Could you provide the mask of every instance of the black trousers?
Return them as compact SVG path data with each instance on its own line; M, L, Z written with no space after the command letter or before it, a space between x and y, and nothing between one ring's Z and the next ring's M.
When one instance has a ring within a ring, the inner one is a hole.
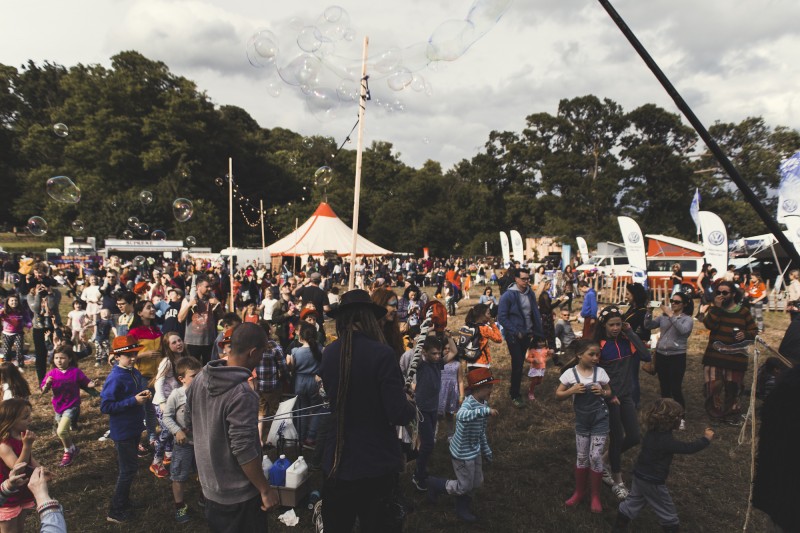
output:
M325 533L351 533L357 516L360 522L360 532L365 533L390 533L402 531L402 521L394 520L394 509L391 508L398 477L397 473L390 473L380 477L355 480L343 480L326 478L324 482L322 511Z
M196 345L191 345L187 344L186 348L190 355L200 360L202 365L206 365L210 360L212 349L211 345L204 346Z
M660 385L661 395L662 398L672 398L685 408L685 402L682 390L682 383L686 368L686 354L664 355L656 352L656 357L655 366Z
M267 512L261 510L262 501L259 494L249 500L236 504L225 505L206 499L205 517L209 528L213 533L238 533L242 532L267 533L268 529L267 523L268 517Z
M629 394L628 396L619 397L620 405L614 405L609 402L609 423L610 427L609 460L612 472L615 473L621 472L621 457L624 452L636 445L640 442L640 429L637 414L632 398Z
M42 328L33 328L32 332L35 354L35 365L39 384L43 381L47 371L47 360L48 352L45 339L46 330Z

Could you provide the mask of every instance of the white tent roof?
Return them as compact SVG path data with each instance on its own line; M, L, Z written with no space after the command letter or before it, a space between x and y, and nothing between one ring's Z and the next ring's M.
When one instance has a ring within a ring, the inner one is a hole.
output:
M352 251L353 230L340 220L329 205L323 202L318 207L312 216L294 231L290 234L267 247L271 256L296 256L321 255L326 251L334 250L340 255L350 255ZM360 256L387 255L393 253L371 242L359 235L357 241L356 254Z

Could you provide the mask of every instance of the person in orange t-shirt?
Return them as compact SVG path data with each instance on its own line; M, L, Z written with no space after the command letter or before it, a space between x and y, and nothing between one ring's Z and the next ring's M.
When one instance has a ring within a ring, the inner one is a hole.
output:
M763 307L767 300L767 293L765 284L759 271L754 271L751 275L750 281L747 286L746 291L747 299L758 328L759 333L764 332Z

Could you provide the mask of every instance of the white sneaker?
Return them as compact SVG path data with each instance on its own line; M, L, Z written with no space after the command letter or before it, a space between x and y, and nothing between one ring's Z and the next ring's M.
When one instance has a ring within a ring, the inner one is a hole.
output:
M628 489L625 487L624 482L621 482L612 486L612 492L620 501L624 501L628 497L629 493Z
M680 424L678 429L682 431L686 430L686 424L684 419L681 419Z

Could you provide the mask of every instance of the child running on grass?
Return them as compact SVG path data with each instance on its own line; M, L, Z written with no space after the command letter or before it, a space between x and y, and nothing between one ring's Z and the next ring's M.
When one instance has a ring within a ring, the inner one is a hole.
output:
M609 430L609 412L604 398L611 396L608 374L597 366L600 358L600 345L591 339L576 339L569 345L566 353L573 358L561 376L559 385L555 393L556 399L563 400L572 397L575 414L575 423L577 458L575 469L575 492L566 502L566 506L575 506L584 498L588 478L591 486L591 512L601 513L600 490L603 474L603 464L602 455Z
M74 356L71 345L65 343L55 351L53 358L54 368L47 373L42 384L42 392L54 391L52 402L55 413L55 419L57 426L57 435L62 442L64 451L60 466L65 467L70 465L79 452L79 448L73 442L70 432L73 423L77 421L80 413L80 390L84 387L95 388L95 383L91 380L76 366L70 366L71 360Z
M475 522L477 518L470 510L471 497L470 493L483 484L482 457L490 463L493 457L486 435L486 428L489 416L498 416L498 410L489 408L488 403L494 384L500 380L494 379L489 368L477 368L470 371L467 376L468 388L470 392L462 404L456 416L456 431L450 443L450 452L456 479L446 479L431 476L427 478L428 502L435 503L439 494L456 494L456 514L459 519L468 522Z
M185 483L195 470L195 462L193 442L188 434L185 411L186 405L186 391L195 377L202 369L200 361L193 357L187 356L179 358L175 364L175 370L178 380L182 386L172 390L167 401L164 405L162 422L174 437L175 441L170 471L172 483L172 488L175 504L175 520L179 523L185 523L191 519L184 498Z
M31 404L26 400L15 398L0 402L0 460L0 477L4 480L8 479L11 471L16 464L23 462L35 468L40 465L31 455L32 446L37 436L32 431L28 429L32 421L32 411ZM23 488L17 493L9 497L0 508L0 529L4 532L13 532L24 533L25 518L35 506L34 497L28 488Z
M2 324L3 346L3 353L6 362L16 362L20 369L24 369L24 354L23 350L24 340L24 328L30 329L32 325L30 312L24 309L20 304L20 300L17 296L13 295L7 298L4 306L0 311L0 321Z
M107 517L107 521L120 524L129 523L132 519L132 506L129 498L130 490L138 469L138 443L144 427L145 410L143 405L152 397L144 377L134 366L137 353L144 348L133 336L123 335L114 338L111 349L117 363L112 369L101 392L101 412L110 416L110 437L115 443L119 471L116 485Z
M4 401L13 398L18 398L26 400L31 396L29 385L22 375L18 367L14 364L10 362L5 362L0 365L0 390L2 390L2 400Z
M632 487L628 498L619 505L618 512L612 533L622 533L628 531L629 522L637 517L646 504L650 506L656 514L664 532L669 533L678 533L680 529L678 514L666 485L666 481L674 453L691 454L701 451L709 445L715 434L711 428L706 428L703 436L692 442L675 441L672 432L678 428L684 415L683 407L672 398L660 398L645 413L647 432L642 443L642 448L634 469Z

